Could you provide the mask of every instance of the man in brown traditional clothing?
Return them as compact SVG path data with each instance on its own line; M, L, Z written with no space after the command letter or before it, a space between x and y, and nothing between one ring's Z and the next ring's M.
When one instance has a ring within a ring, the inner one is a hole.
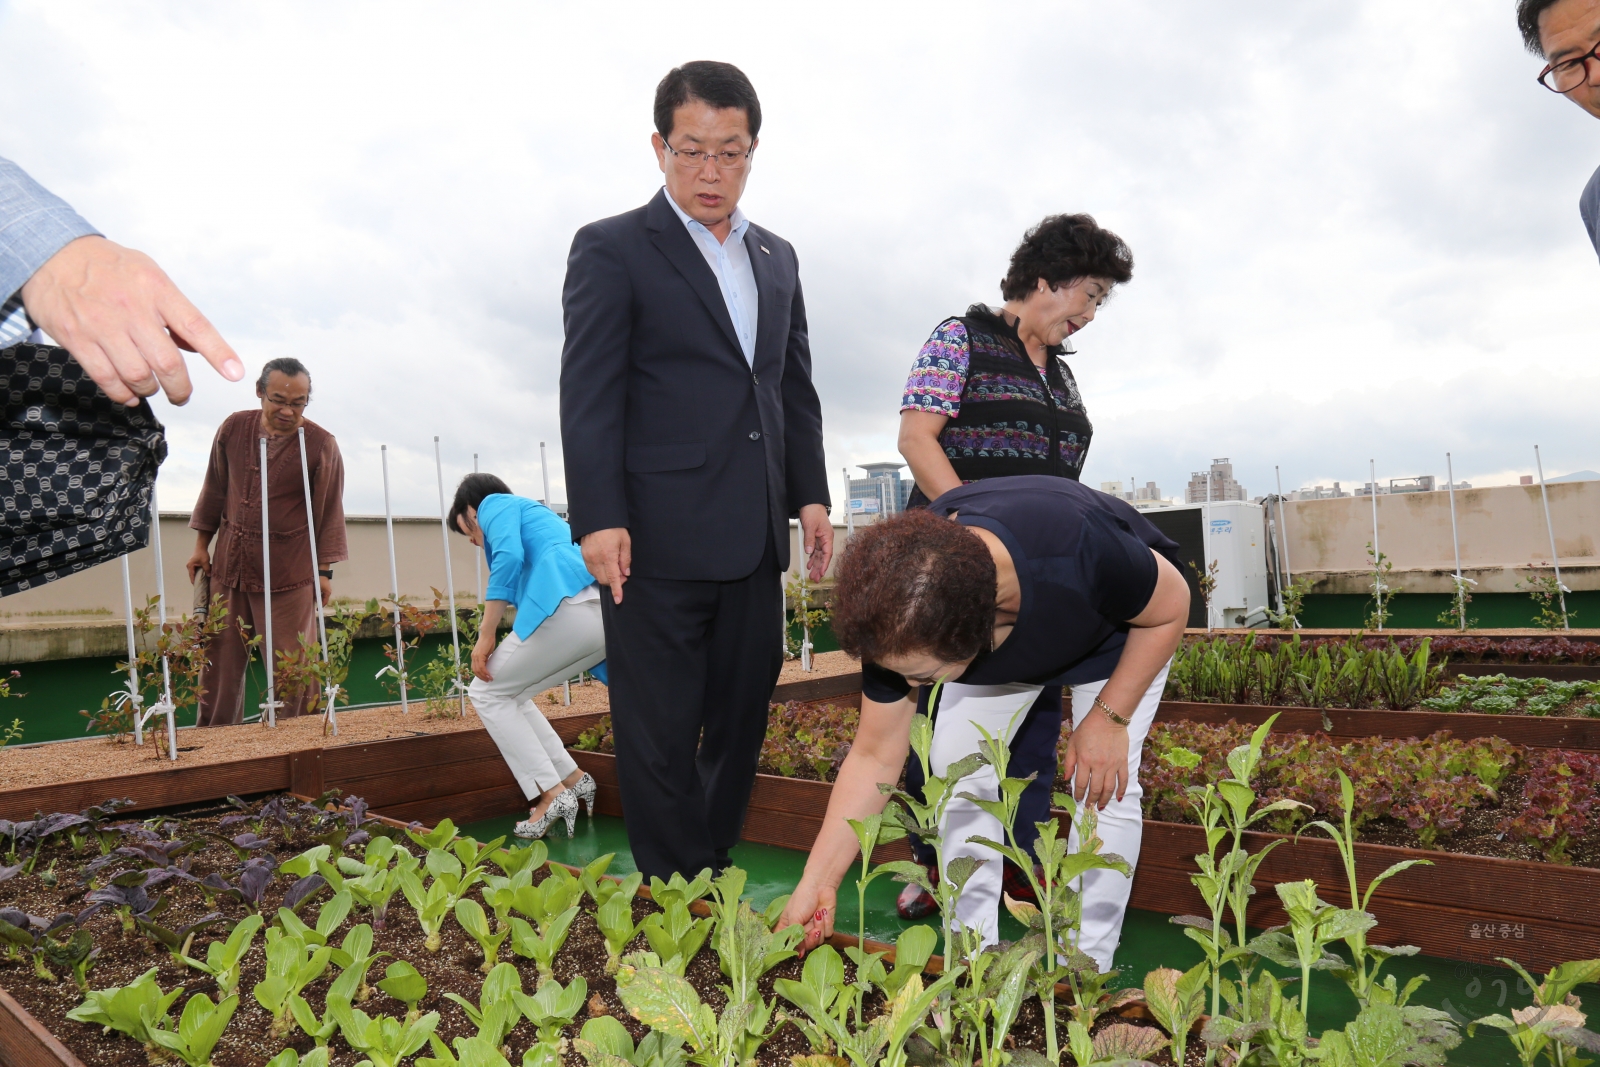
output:
M243 720L244 678L249 659L244 636L265 633L265 601L262 570L262 526L260 437L267 437L273 645L276 651L297 651L301 635L316 640L314 591L319 589L324 605L332 598L332 563L348 559L342 497L344 471L335 437L303 416L311 394L311 379L304 365L292 357L268 361L255 388L262 408L235 412L217 430L203 487L189 525L198 531L196 549L187 564L191 583L201 571L210 576L211 594L223 596L230 625L214 639L202 674L198 726L236 725ZM298 433L304 427L320 574L313 577ZM286 693L279 689L279 718L301 715L311 692ZM215 556L209 551L216 535Z

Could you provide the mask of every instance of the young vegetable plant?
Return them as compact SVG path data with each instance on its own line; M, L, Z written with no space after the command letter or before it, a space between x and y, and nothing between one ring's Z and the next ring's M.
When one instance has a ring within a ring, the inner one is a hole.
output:
M669 881L665 882L653 875L650 880L652 899L659 907L666 908L670 903L677 902L686 905L705 896L711 886L712 872L709 867L700 871L692 881L685 880L680 873L674 872Z
M476 941L482 951L483 959L480 969L486 975L497 965L501 943L512 933L512 929L504 929L497 933L491 930L483 907L470 897L456 901L454 912L458 923L464 931Z
M430 879L425 889L419 875L413 871L407 871L402 874L401 889L414 911L425 937L425 948L431 952L438 952L442 943L442 931L445 920L451 914L452 898L449 886L437 878Z
M151 1028L148 1032L151 1039L167 1054L180 1060L189 1067L210 1067L212 1053L238 1006L239 1000L236 993L215 1004L205 993L196 993L187 1001L175 1031L159 1027Z
M1362 1007L1378 1001L1404 1007L1421 981L1414 977L1403 990L1397 988L1392 974L1381 987L1378 983L1378 972L1390 958L1416 955L1420 950L1414 946L1393 947L1367 944L1365 928L1354 929L1343 939L1351 955L1351 965L1335 969ZM1414 866L1432 864L1427 860L1407 860L1392 865L1372 880L1362 893L1357 875L1353 821L1355 810L1354 786L1347 774L1339 768L1341 828L1321 819L1309 825L1321 830L1333 840L1343 862L1350 889L1350 910L1365 912L1369 909L1372 894L1382 882Z
M1166 967L1147 973L1143 985L1146 1002L1151 1012L1170 1035L1170 1049L1174 1064L1183 1064L1190 1030L1205 1012L1209 965L1204 961L1185 973Z
M388 965L385 971L385 978L377 983L377 987L391 997L406 1004L407 1020L413 1020L421 1016L418 1005L427 995L428 985L424 976L411 963L404 961L397 961Z
M171 1005L185 990L180 986L164 994L155 980L157 969L152 968L124 986L89 991L78 1006L67 1012L66 1018L82 1023L101 1026L104 1033L120 1032L140 1042L148 1053L156 1053L160 1047L149 1032L166 1024Z
M1079 848L1070 850L1070 840L1061 840L1055 818L1036 823L1033 855L1015 828L1021 795L1031 780L1007 777L1010 753L1008 743L983 731L982 754L1000 779L997 799L989 800L967 793L959 794L996 818L1005 829L1005 843L977 837L969 840L992 848L1023 871L1034 893L1036 904L1007 900L1008 911L1031 931L1026 943L1036 946L1040 962L1039 986L1043 1002L1048 1060L1059 1061L1054 993L1057 983L1066 980L1074 994L1074 1015L1089 1027L1100 1012L1106 988L1115 972L1102 975L1097 963L1077 948L1082 916L1082 899L1073 886L1087 871L1110 870L1131 878L1131 868L1125 859L1112 853L1101 853L1094 805L1078 805L1069 793L1054 793L1054 804L1067 812L1078 832Z
M632 902L643 876L635 873L624 882L622 888L627 891L614 892L605 903L600 905L596 913L596 922L606 942L608 954L606 973L614 975L620 965L621 957L629 945L642 930L644 922L634 923L632 916Z
M1540 1056L1544 1055L1551 1067L1573 1067L1595 1061L1578 1058L1578 1052L1600 1053L1600 1035L1586 1028L1587 1016L1580 1010L1581 1003L1573 992L1579 985L1600 980L1600 959L1565 962L1551 969L1542 980L1536 980L1512 959L1500 958L1500 962L1513 969L1534 995L1534 1004L1513 1011L1510 1018L1497 1014L1476 1019L1467 1027L1470 1036L1480 1025L1504 1031L1511 1041L1523 1067L1533 1067Z
M319 947L326 945L330 936L347 918L354 905L354 898L347 890L336 894L321 906L315 927L307 926L294 911L287 907L281 907L273 923L284 932L298 936L307 944Z
M339 948L330 948L330 961L342 970L329 991L344 996L354 1002L364 1001L370 997L371 990L366 981L366 976L371 966L381 958L389 956L389 953L371 953L374 937L372 928L366 924L359 924L348 931Z
M253 988L253 994L258 1003L273 1015L272 1034L281 1036L289 1027L290 996L300 994L305 987L322 976L330 963L332 950L325 946L311 950L298 936L278 934L276 928L268 931L266 976Z
M411 1022L405 1022L386 1016L371 1017L361 1010L353 1007L342 997L330 997L329 1009L335 1013L341 1037L373 1067L397 1067L425 1045L440 1021L438 1012L430 1012Z
M256 934L264 924L260 915L253 913L236 925L225 941L215 941L207 946L206 960L202 962L184 955L180 957L186 965L212 977L216 983L219 995L226 997L237 992L243 958L249 950Z
M614 1017L607 1015L587 1020L573 1046L591 1067L686 1067L687 1059L681 1042L658 1030L650 1030L636 1046L626 1027Z
M587 994L587 984L583 977L577 976L565 987L553 979L543 982L534 996L529 996L518 989L511 990L509 995L521 1012L536 1028L539 1040L523 1057L523 1067L561 1067L562 1030L572 1023L584 1005Z
M712 931L712 922L710 918L695 919L684 900L675 897L664 911L646 916L641 928L652 950L661 960L660 966L675 975L682 976L689 963L705 943Z
M497 1048L504 1044L506 1037L521 1019L519 1002L516 998L524 996L520 976L513 964L501 962L493 968L484 982L480 992L479 1003L475 1005L454 992L446 992L444 996L461 1007L477 1030L477 1036Z
M266 1063L265 1067L328 1067L330 1052L324 1044L302 1054L293 1048L286 1048Z

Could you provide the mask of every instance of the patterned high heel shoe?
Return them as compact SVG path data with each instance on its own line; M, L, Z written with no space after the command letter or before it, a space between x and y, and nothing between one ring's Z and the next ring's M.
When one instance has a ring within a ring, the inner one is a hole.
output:
M570 839L575 833L575 824L579 811L578 799L573 789L569 788L556 797L544 814L537 820L524 820L517 823L514 829L515 835L521 838L534 839L542 838L556 821L565 820Z
M585 772L577 783L570 788L577 798L585 804L588 817L593 818L596 801L597 783L589 773Z

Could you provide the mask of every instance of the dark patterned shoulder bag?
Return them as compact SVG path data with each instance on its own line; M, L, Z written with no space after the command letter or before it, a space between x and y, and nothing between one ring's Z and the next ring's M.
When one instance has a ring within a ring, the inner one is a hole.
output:
M142 548L148 543L154 479L167 451L165 430L145 400L132 408L113 402L62 347L22 343L0 350L0 375L4 375L4 419L0 431L0 452L5 462L0 484L0 504L5 512L0 534L0 597L32 588Z

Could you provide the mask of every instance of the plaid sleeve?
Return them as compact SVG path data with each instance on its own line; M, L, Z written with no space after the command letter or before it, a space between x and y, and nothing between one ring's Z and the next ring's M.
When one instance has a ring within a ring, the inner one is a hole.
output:
M957 320L950 320L938 326L921 349L910 372L902 400L901 411L918 410L953 418L958 417L969 365L970 346L964 324Z

